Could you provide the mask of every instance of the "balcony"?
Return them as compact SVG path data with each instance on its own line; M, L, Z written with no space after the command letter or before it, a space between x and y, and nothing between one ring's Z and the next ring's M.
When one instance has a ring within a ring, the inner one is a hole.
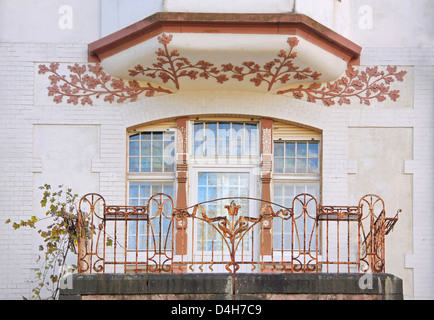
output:
M354 287L363 276L377 279L371 297L384 295L382 283L393 283L393 295L402 296L402 283L400 279L385 273L385 239L398 220L399 209L394 217L386 217L384 201L376 195L365 195L356 206L323 206L310 194L301 194L295 197L290 208L278 204L253 198L227 198L204 202L187 208L175 208L172 198L165 194L156 194L150 198L146 206L128 206L108 205L100 194L86 194L79 203L79 227L82 237L79 243L78 262L79 274L75 278L76 284L87 277L107 289L114 278L142 284L140 292L144 294L164 294L154 290L161 285L179 298L186 298L185 294L218 294L224 292L232 296L241 294L256 283L256 289L274 291L270 284L281 286L285 283L291 283L297 287L296 283L309 283L298 294L320 294L325 280L333 282L325 287L336 287L333 294L344 294L350 287ZM109 294L122 294L122 285ZM250 216L242 209L246 207L257 215ZM86 294L86 286L76 290L85 290L81 294ZM62 293L67 296L68 289ZM336 285L341 281L346 284Z

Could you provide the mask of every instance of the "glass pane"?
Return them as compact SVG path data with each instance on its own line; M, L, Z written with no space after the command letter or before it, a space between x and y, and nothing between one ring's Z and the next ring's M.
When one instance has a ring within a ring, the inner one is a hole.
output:
M246 141L245 142L245 154L248 155L253 156L257 155L257 146L258 142L255 140L248 140Z
M129 236L128 239L128 248L131 250L135 250L136 248L136 236ZM135 230L135 227L131 225L130 224L128 231L129 229L129 233L131 230Z
M138 241L138 242L139 249L143 249L142 250L146 249L146 243L147 239L146 239L145 235L141 235L143 236L139 236Z
M230 144L229 147L229 155L232 156L236 156L237 154L237 149L236 142L232 140L228 143Z
M306 186L302 184L299 184L295 186L295 195L299 195L305 193L306 193Z
M166 131L168 132L164 132L164 140L167 141L175 141L175 133L172 131Z
M248 197L249 193L249 173L207 172L198 172L198 202L202 202L230 196L244 196ZM197 250L210 250L214 247L214 251L222 249L222 241L218 234L211 225L206 224L199 221L197 224L195 240L197 245ZM208 217L222 216L227 214L227 210L223 206L229 204L228 200L207 203L203 205ZM235 202L243 207L239 210L239 215L248 215L248 202L243 203L238 198ZM245 236L244 246L247 250L249 243L249 235Z
M161 132L153 132L153 140L163 140L163 133Z
M152 144L152 152L153 156L161 156L163 153L163 143L160 141L153 141Z
M159 183L156 183L151 185L152 194L161 193L163 189L163 184Z
M153 157L152 162L152 168L154 172L160 172L162 171L163 163L163 158L161 157Z
M301 248L305 250L315 250L315 241L311 242L311 246L309 249L309 242L314 226L315 219L301 215L303 211L303 207L301 201L294 201L294 214L296 218L294 226L298 228L293 230L298 233L294 238L294 249L297 250ZM274 202L279 203L282 193L278 190L283 187L283 196L285 199L285 206L292 207L292 200L294 196L304 193L310 194L318 200L319 187L319 183L301 182L282 181L273 183L274 189ZM291 250L291 237L292 221L291 219L283 223L283 231L280 223L276 223L273 227L273 238L276 242L274 248L276 249L281 248L282 238L283 235L283 249ZM313 218L315 215L315 201L310 201L307 208L309 213ZM307 239L305 244L303 239ZM296 240L300 238L300 242ZM303 201L303 198L299 199Z
M305 143L297 143L297 156L300 157L306 157L307 155L307 144Z
M206 123L205 126L205 139L210 140L210 139L215 140L217 137L217 123Z
M218 143L218 148L217 152L219 156L225 156L229 155L229 140L219 140Z
M129 189L129 205L147 205L150 197L157 193L162 192L167 194L173 198L173 182L147 182L141 181L139 182L130 182ZM147 241L147 222L142 220L140 221L130 221L128 224L128 249L135 249L142 250L146 249ZM157 242L158 247L159 245L158 241L164 241L170 238L171 229L169 228L170 224L170 220L165 218L162 215L161 224L159 218L153 220L149 227L153 227L154 234L150 234L150 246L152 250L154 246L153 240ZM158 213L157 206L153 204L150 211L153 218ZM170 217L171 204L169 204L163 208L165 214L168 213ZM137 194L137 190L139 190L138 194L138 198L134 198Z
M239 181L240 185L244 187L244 188L248 188L249 184L249 175L247 174L243 174L239 175ZM248 192L247 193L248 195Z
M238 156L242 156L243 154L243 141L239 140L237 140L236 143L236 155Z
M129 234L133 236L137 234L137 222L135 221L130 221L128 222Z
M275 158L274 161L274 171L278 173L283 173L284 171L284 158Z
M207 174L205 173L199 172L198 175L198 184L199 186L203 185L202 186L207 184Z
M146 158L141 158L141 172L150 172L151 170L151 158L149 157L144 157Z
M280 183L274 183L273 187L274 189L273 193L276 200L276 197L279 198L283 197L283 185Z
M284 143L280 142L275 142L274 145L274 156L276 157L280 157L284 156Z
M204 138L204 133L203 129L204 125L203 123L194 123L194 139L201 140Z
M165 157L171 157L174 151L174 142L169 141L165 141L167 142L164 142L164 149L163 153Z
M138 198L139 194L139 185L136 183L130 183L129 194L130 198Z
M216 199L220 197L217 191L218 191L218 188L214 186L210 186L207 188L207 192L206 196L208 200L212 200Z
M207 197L207 187L205 186L199 186L198 189L198 202L202 202L207 200L205 200Z
M307 163L306 158L297 158L296 161L296 172L299 173L306 173L307 171Z
M163 192L168 195L172 197L173 199L173 185L171 184L165 184L163 187Z
M164 171L167 172L174 172L174 163L173 159L165 159L164 162Z
M285 172L288 173L295 173L295 158L285 158Z
M130 141L129 144L129 155L132 156L139 156L139 142L137 141Z
M207 177L207 184L210 185L217 185L218 179L218 174L216 173L206 173Z
M151 140L152 138L152 133L150 132L145 132L141 133L141 139L144 140Z
M319 153L318 150L319 146L318 143L309 143L309 157L316 158L317 158Z
M208 156L212 156L216 155L216 140L206 140L205 143L205 155Z
M311 173L319 173L318 159L317 158L315 159L309 159L308 164L308 172Z
M284 190L285 198L291 199L290 200L291 203L295 195L294 192L294 185L291 183L284 183Z
M137 184L141 185L140 186L140 197L144 198L148 198L151 197L151 188L150 183L144 183L142 182ZM132 182L130 185L133 184Z
M136 135L131 135L129 138L129 140L139 140L140 139L140 135L138 134L134 134Z
M238 186L239 184L239 175L236 173L229 173L228 175L229 181L229 185Z
M220 122L218 126L218 139L223 139L225 140L230 138L230 123L228 122Z
M151 142L149 141L142 141L141 144L141 156L151 156Z
M295 157L295 147L296 143L286 143L286 145L285 156L290 157Z
M137 199L131 198L130 201L130 205L133 206L138 206L139 204L139 199Z
M139 172L139 158L137 157L130 157L129 160L129 172Z
M232 123L232 140L240 140L244 139L243 134L243 130L244 126L243 123Z
M256 124L245 124L246 131L246 135L245 139L248 140L256 141L258 133L257 126Z
M203 150L204 144L203 140L195 140L194 143L194 154L199 156L203 156L204 155L204 151Z

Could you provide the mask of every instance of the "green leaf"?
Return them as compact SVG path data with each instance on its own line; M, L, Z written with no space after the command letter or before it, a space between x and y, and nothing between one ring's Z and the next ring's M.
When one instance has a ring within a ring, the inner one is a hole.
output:
M113 244L113 242L111 238L107 238L106 242L106 246L112 246Z

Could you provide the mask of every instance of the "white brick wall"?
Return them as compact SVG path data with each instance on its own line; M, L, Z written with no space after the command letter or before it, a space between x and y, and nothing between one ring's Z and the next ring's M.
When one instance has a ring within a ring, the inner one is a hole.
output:
M404 122L408 121L410 126L414 128L414 158L406 169L410 169L413 176L413 254L406 255L406 267L414 269L414 299L434 299L434 276L432 269L434 262L434 243L433 239L434 229L434 217L431 209L434 205L434 170L434 108L433 104L434 98L434 48L422 48L363 48L362 64L386 64L414 66L414 108L409 114L403 113L401 117L396 117Z
M60 46L57 52L57 45L51 44L19 43L0 43L0 203L0 251L1 255L0 264L0 299L21 299L21 295L29 297L31 288L29 284L31 269L35 267L36 253L34 249L35 233L31 230L26 229L14 231L10 225L6 225L5 221L9 218L14 221L22 219L28 219L33 213L34 199L33 173L42 171L41 159L33 158L33 125L45 117L37 107L33 106L34 66L35 61L83 61L87 59L85 45L68 44ZM59 52L64 52L64 56L58 56ZM57 114L57 108L50 111Z
M329 108L286 97L261 94L218 92L196 92L142 99L136 102L119 105L98 104L90 106L57 105L53 103L39 103L35 93L38 64L52 62L85 63L87 59L86 44L58 43L7 43L0 43L0 299L20 299L22 295L28 296L32 288L29 284L31 269L36 267L34 246L37 236L32 230L15 231L3 222L9 218L13 220L29 218L37 207L39 201L34 183L35 174L42 174L46 171L42 158L34 156L34 125L99 125L99 154L89 160L90 172L99 175L99 190L87 190L87 192L100 192L108 203L125 203L125 173L126 127L159 119L183 115L204 114L219 112L230 114L235 113L280 118L312 126L323 130L323 202L329 204L353 204L348 193L348 174L358 174L357 164L348 157L348 127L402 127L413 128L414 140L413 158L405 161L404 174L413 174L413 213L413 251L406 255L405 267L414 270L414 292L406 292L407 298L434 299L434 276L431 270L434 263L434 216L431 211L434 206L434 153L434 107L434 48L363 48L362 65L385 65L389 64L414 67L414 85L414 97L412 106L404 106L399 108L363 107L350 108L337 106Z

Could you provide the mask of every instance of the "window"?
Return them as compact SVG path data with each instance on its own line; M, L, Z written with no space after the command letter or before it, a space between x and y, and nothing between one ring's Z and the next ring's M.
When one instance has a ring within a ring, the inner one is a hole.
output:
M175 146L175 134L172 130L165 132L144 132L130 136L129 139L129 172L174 172Z
M304 193L310 194L319 202L320 161L320 145L319 141L279 141L274 141L274 163L273 186L273 201L286 207L292 207L293 200L298 195ZM273 236L274 250L290 250L292 227L290 221L283 221L275 218L273 228ZM299 242L305 239L309 240L312 234L314 220L308 219L301 221L301 218L297 223L298 236L300 240L295 239L294 244L294 250L306 249L305 243ZM307 208L309 213L315 212L314 204L312 201ZM299 211L297 207L299 204L295 202L295 210ZM283 238L283 249L281 243ZM311 245L310 249L315 249Z
M170 196L175 201L174 183L175 179L175 130L158 130L156 131L146 131L128 136L128 172L127 176L128 182L128 204L131 206L147 206L149 198L158 193L164 193ZM155 237L155 241L158 242L160 237L172 237L169 228L170 219L152 219L157 211L156 204L151 202L149 214L150 220L149 227L145 220L133 220L128 222L127 245L127 250L146 250L148 245L150 250L154 248L154 240L146 238L148 227L151 234ZM164 212L170 212L169 207ZM169 244L172 239L168 238Z
M274 169L275 173L292 173L301 174L308 173L319 174L319 142L274 142Z
M258 131L256 123L232 122L195 122L193 126L193 152L195 156L256 156L258 152Z
M161 181L142 181L138 182L129 182L129 205L136 206L144 206L148 204L148 200L156 193L165 193L173 198L174 190L172 181L167 182ZM128 221L128 250L146 250L148 241L149 243L149 249L153 249L154 242L150 239L146 239L147 229L147 223L144 221ZM155 214L158 210L155 203L151 202L149 215L151 224L150 222L149 228L153 230L150 234L154 234L156 243L160 242L158 236L162 236L165 241L167 236L170 244L171 234L169 229L171 220L155 218ZM169 208L163 208L163 212L171 212ZM170 203L166 202L164 206L168 207Z
M249 120L244 121L193 121L191 131L191 153L189 178L190 184L190 203L194 204L222 198L239 197L258 197L257 186L259 182L257 173L260 165L259 149L259 123ZM220 251L225 254L227 249L217 231L209 224L198 222L194 229L194 237L195 254L211 254L211 252ZM227 211L224 207L231 202L226 199L207 203L203 205L208 217L227 216ZM253 216L257 213L250 202L244 199L234 199L237 205L241 206L239 215ZM242 248L247 249L249 243L249 235L245 235Z
M224 206L228 201L206 202L220 198L239 197L260 198L259 186L261 182L259 173L261 169L260 144L260 124L252 119L240 119L236 121L214 120L197 120L188 122L188 142L189 147L188 174L188 201L189 205L205 202L204 208L208 217L225 216L227 212ZM157 193L169 194L176 204L175 186L176 122L172 121L154 124L141 128L142 132L132 134L128 138L128 159L127 163L128 195L129 206L146 205L151 196ZM273 124L274 128L273 159L272 202L291 208L294 197L302 193L309 193L319 201L321 168L320 135L316 132L286 124ZM146 240L147 228L152 228L152 233L161 237L170 237L168 221L154 219L149 225L144 221L128 221L128 250L153 249L153 244ZM209 225L197 223L192 230L193 255L205 252L224 250L223 244L213 228ZM273 250L291 250L291 220L273 219ZM257 205L248 200L236 199L237 204L241 206L240 214L253 217L258 215ZM300 237L311 237L313 221L297 222L297 227ZM294 250L302 250L302 242L294 243ZM248 248L250 236L248 234L242 247Z
M274 202L282 205L286 207L292 207L293 200L298 194L306 193L311 195L318 199L319 189L318 191L319 185L317 182L297 182L277 180L274 183L273 193L274 191ZM284 223L281 219L274 219L273 222L274 223L273 228L274 231L273 236L274 250L282 250L282 238L283 240L283 250L291 250L291 234L292 226L290 222L288 221ZM297 227L299 235L303 236L304 232L300 232L306 230L306 239L310 238L313 227L314 220L307 219L305 222L297 221L298 226ZM307 209L309 213L315 212L314 203L310 202ZM298 251L300 243L295 238L294 245L294 249ZM299 203L294 203L298 213L300 212Z
M198 172L198 202L200 203L221 198L236 197L248 197L250 189L249 176L249 172ZM199 224L197 229L197 250L202 251L206 251L227 249L218 236L214 228L208 224ZM221 201L204 203L203 206L209 218L220 216L227 216L227 211L224 207L227 203L226 199ZM249 204L247 199L236 199L236 203L241 206L239 214L245 216L249 216ZM245 244L249 243L247 236Z

